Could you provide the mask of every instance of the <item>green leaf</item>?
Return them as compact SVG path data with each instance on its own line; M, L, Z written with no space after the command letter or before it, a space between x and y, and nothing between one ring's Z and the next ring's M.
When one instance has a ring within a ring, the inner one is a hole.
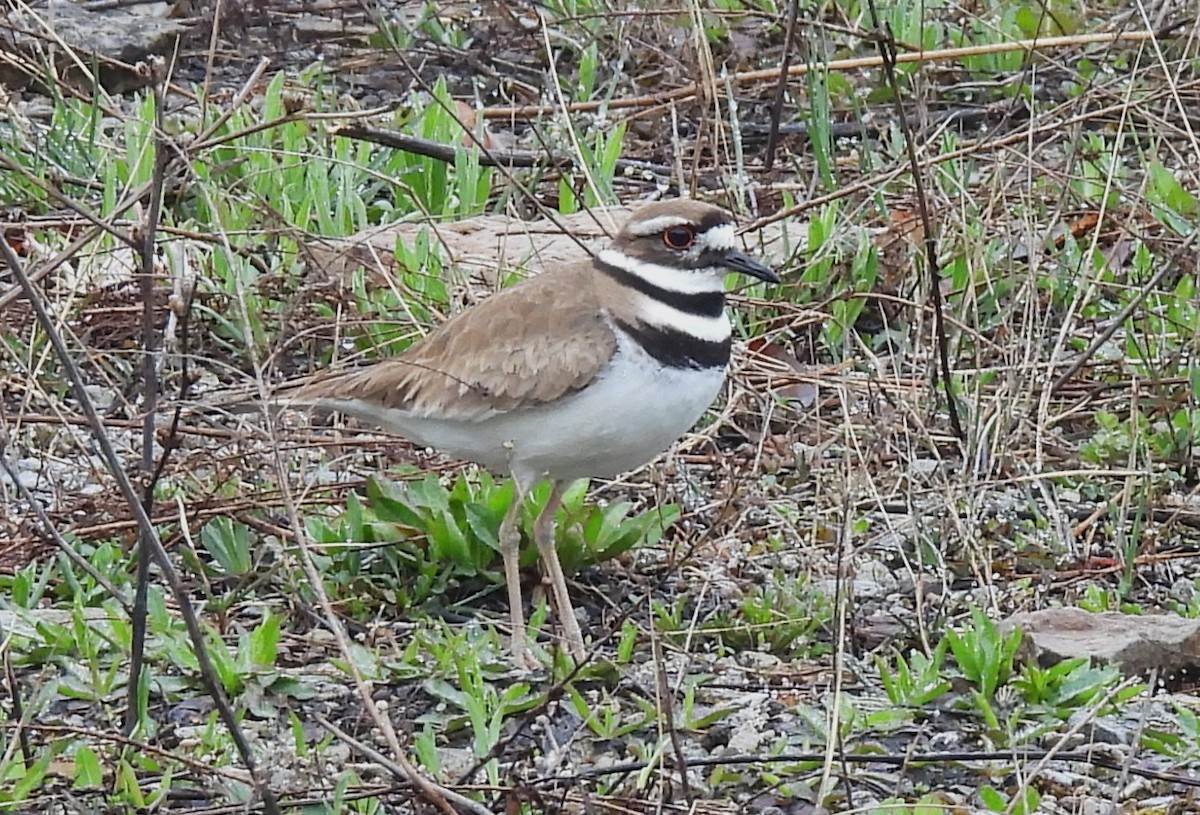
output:
M138 779L137 773L131 764L126 761L122 760L118 763L116 786L118 791L125 797L127 805L139 810L145 809L145 800Z
M468 696L462 691L443 679L437 678L430 678L424 684L425 691L431 695L459 709L466 710L469 704Z
M1025 786L1024 790L1017 804L1013 809L1014 815L1030 815L1038 811L1040 800L1040 795L1036 789L1031 786Z
M104 780L102 768L98 756L87 744L79 746L74 755L75 763L74 781L73 785L74 789L101 788Z
M449 510L445 511L435 518L428 529L431 547L438 557L452 562L457 565L468 566L472 563L469 545L457 521Z
M278 645L281 636L279 615L272 615L268 609L263 620L251 633L249 639L249 657L254 667L263 668L275 667L278 653Z
M352 641L349 645L349 655L356 669L364 679L371 680L378 678L381 674L381 666L373 651L358 643ZM335 658L332 663L349 674L349 669L344 660Z
M1172 172L1158 162L1153 162L1150 166L1150 178L1152 191L1156 194L1157 199L1175 213L1182 216L1196 216L1200 210L1197 200L1178 180Z
M294 677L280 676L269 683L269 688L272 693L303 701L317 698L321 692L318 687Z
M253 558L251 552L251 534L247 526L226 516L219 516L209 521L201 531L201 545L210 555L225 575L242 576L249 574L253 567Z
M1025 38L1032 38L1037 36L1040 20L1043 15L1039 12L1035 12L1027 6L1023 6L1017 10L1015 18L1016 23Z
M622 625L621 634L618 644L616 660L618 664L627 664L631 659L638 640L639 633L637 624L632 620L626 619Z
M732 707L720 708L712 711L697 718L687 721L687 728L694 730L702 730L736 713L740 708L736 706Z
M500 551L498 532L502 517L497 517L490 507L482 504L474 503L464 507L465 522L472 535L494 553ZM477 569L483 569L493 560L492 556L481 547L476 547L476 556L471 564Z
M223 639L210 631L208 638L208 654L214 670L227 693L235 695L240 691L242 683L235 661Z
M421 515L409 504L409 492L393 482L380 478L371 477L366 482L366 499L379 520L415 528L421 528Z
M983 785L978 791L980 800L983 805L990 810L997 812L1004 812L1007 807L1007 802L1001 793L988 785Z
M436 736L432 723L426 723L422 731L416 734L413 740L415 751L420 765L428 772L435 777L441 772L441 763L436 744Z
M364 508L360 498L355 492L349 492L345 516L346 525L349 531L349 542L362 542L366 541L364 526Z

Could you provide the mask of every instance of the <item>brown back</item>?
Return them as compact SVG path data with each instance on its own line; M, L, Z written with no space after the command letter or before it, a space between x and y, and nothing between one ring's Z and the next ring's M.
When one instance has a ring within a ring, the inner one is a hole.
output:
M550 402L587 386L611 358L616 348L616 338L597 299L594 270L585 262L538 275L493 295L452 318L396 358L380 361L364 369L321 378L286 397L292 404L359 399L386 407L449 420L468 420Z

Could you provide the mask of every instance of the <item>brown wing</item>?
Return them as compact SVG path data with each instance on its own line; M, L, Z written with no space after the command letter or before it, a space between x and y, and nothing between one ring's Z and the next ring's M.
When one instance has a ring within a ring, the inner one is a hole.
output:
M454 317L398 357L373 364L364 369L319 379L284 398L293 403L323 403L330 408L339 400L358 399L422 416L467 420L549 402L587 386L613 355L617 340L597 300L590 266L582 264L535 277L491 296Z

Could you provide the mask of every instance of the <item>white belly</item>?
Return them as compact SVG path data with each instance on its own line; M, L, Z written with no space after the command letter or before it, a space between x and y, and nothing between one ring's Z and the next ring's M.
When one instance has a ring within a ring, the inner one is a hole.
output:
M664 368L636 343L621 335L612 363L582 390L556 403L495 414L471 423L416 417L400 411L374 412L379 422L416 442L480 464L501 474L511 472L526 486L545 476L562 480L590 477L611 477L639 467L663 451L696 423L717 396L725 377L725 368L700 369Z

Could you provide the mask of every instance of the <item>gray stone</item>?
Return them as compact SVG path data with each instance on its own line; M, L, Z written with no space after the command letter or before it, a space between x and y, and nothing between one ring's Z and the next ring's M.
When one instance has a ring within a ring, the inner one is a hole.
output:
M0 36L0 47L16 56L14 64L24 66L19 70L11 64L0 65L0 83L21 88L40 77L40 67L47 58L55 60L60 75L86 88L91 85L79 66L91 64L93 55L98 62L101 83L112 92L120 93L146 85L148 78L134 69L135 64L154 54L169 54L175 46L176 41L189 27L185 21L168 18L173 4L165 2L148 4L125 9L90 11L75 3L60 0L46 8L13 12L8 15L6 29ZM60 41L71 51L70 56L59 45Z
M1002 623L1002 630L1019 627L1024 635L1022 648L1025 655L1046 666L1071 658L1082 657L1090 658L1094 664L1116 664L1125 675L1143 676L1155 669L1166 675L1200 663L1200 620L1187 619L1171 615L1134 615L1117 612L1090 613L1077 608L1049 608L1037 611L1017 613Z

